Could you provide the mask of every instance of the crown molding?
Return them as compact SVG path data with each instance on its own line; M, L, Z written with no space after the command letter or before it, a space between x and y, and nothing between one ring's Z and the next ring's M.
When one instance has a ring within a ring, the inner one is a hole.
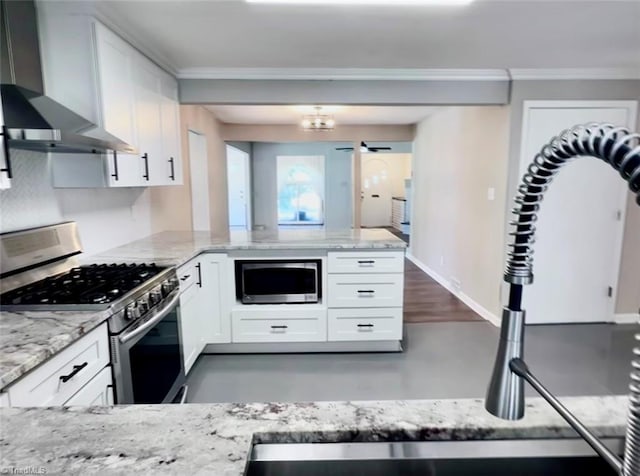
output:
M544 69L512 69L508 70L513 80L631 80L640 79L640 67L636 68L566 68Z
M207 79L230 80L383 80L416 81L484 81L490 80L506 81L510 79L507 71L500 69L381 69L337 68L186 68L178 71L176 76L180 79Z

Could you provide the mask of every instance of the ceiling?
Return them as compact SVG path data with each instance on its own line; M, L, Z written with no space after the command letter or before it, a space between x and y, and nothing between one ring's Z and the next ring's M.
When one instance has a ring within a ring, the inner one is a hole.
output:
M323 106L321 113L334 115L338 127L342 125L405 125L418 123L437 109L436 107L414 106L391 106L387 107L379 106ZM205 106L222 122L234 124L265 124L286 125L299 124L303 116L307 114L315 114L314 106L268 106L216 105L214 106Z
M420 68L434 69L585 68L640 68L640 1L594 0L478 0L467 6L427 6L391 5L333 5L249 4L241 0L179 1L163 0L83 1L95 7L152 56L177 72L197 68Z

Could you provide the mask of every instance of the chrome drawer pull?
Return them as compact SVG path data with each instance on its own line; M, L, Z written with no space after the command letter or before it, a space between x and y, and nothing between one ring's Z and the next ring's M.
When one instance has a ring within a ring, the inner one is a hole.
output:
M88 365L88 362L85 362L79 365L74 365L71 373L67 375L60 376L59 378L62 383L65 383L71 379L83 369Z

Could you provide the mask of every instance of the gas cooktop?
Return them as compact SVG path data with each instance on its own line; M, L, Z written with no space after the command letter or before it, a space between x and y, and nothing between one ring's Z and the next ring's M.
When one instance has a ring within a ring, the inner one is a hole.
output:
M75 267L64 273L46 278L18 288L0 295L0 304L4 307L41 305L106 305L118 299L160 273L166 268L151 264L95 264L85 266Z

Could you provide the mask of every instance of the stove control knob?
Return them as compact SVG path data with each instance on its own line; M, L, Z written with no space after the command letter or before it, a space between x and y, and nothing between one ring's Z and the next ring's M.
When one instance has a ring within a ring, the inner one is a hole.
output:
M144 314L149 310L149 306L147 300L144 298L140 299L136 302L136 303L139 315L143 315Z
M127 320L131 320L136 319L140 317L140 312L135 303L128 305L125 309L124 318Z
M175 287L170 281L164 281L161 286L162 296L164 297L168 296Z
M162 299L162 295L160 290L154 290L149 293L149 306L153 306L159 303Z

